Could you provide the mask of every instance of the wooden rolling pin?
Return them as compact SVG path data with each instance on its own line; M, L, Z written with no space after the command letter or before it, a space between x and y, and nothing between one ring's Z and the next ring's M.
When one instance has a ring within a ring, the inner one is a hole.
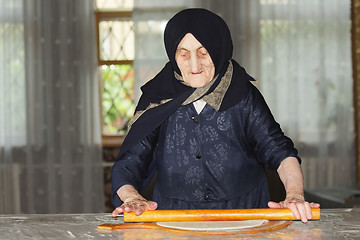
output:
M275 220L301 220L295 218L292 213L291 210L286 208L282 209L273 209L267 208L265 209L212 209L190 210L156 210L143 212L142 214L137 216L134 212L124 213L124 222L153 222L186 221L225 221L248 220L258 219ZM313 216L312 220L316 220L320 219L320 208L313 208L312 211Z

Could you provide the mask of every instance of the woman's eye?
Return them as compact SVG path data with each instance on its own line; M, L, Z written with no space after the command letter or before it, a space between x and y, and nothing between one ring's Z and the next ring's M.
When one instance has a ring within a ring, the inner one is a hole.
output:
M183 57L189 57L189 53L185 51L180 51L180 56Z
M203 56L207 55L209 53L205 50L199 50L199 54Z

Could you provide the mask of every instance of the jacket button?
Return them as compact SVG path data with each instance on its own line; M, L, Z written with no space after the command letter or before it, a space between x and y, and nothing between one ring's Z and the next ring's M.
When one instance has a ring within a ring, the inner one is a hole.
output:
M195 156L197 157L195 158L200 159L201 157L201 155L199 154Z
M203 199L205 200L209 200L209 196L207 195L205 195Z
M198 122L199 121L199 117L200 116L196 115L192 117L192 119L194 122Z

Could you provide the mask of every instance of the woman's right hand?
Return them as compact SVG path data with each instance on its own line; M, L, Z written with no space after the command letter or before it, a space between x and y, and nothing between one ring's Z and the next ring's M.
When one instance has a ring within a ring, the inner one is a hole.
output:
M112 216L115 217L120 213L125 212L132 212L134 211L136 215L140 215L141 214L145 211L151 210L155 210L157 207L157 203L152 201L149 201L143 198L135 198L131 199L127 199L122 205L118 207L112 212Z
M141 214L145 211L151 210L155 210L158 206L156 202L150 201L147 200L140 195L133 186L129 185L123 185L117 192L118 195L123 202L123 204L115 209L112 213L112 216L115 217L120 213L127 212L135 212L136 216Z

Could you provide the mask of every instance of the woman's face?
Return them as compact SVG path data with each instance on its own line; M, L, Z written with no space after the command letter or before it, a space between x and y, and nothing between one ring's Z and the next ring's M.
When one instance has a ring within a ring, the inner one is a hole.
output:
M189 84L191 87L196 88L202 87L209 83L214 77L215 71L215 67L211 58L208 52L201 44L191 33L187 33L178 45L175 57L176 62L180 70L182 76L185 82Z

